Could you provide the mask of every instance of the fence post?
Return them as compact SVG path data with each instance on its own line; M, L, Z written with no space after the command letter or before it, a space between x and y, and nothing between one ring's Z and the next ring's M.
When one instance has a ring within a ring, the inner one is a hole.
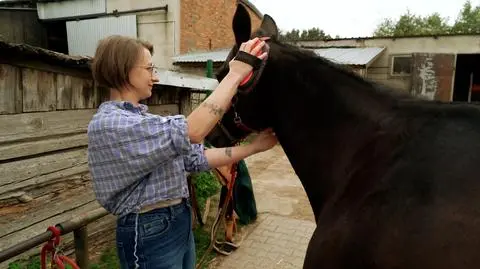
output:
M83 226L73 231L74 237L75 253L76 261L78 265L81 269L87 269L89 265L88 250L88 241L87 226Z

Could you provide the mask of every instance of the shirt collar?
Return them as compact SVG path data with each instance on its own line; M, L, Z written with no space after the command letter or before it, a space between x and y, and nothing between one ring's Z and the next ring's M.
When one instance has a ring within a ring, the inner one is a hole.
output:
M147 112L148 110L148 106L143 104L139 104L139 106L134 106L131 102L125 101L105 101L107 102L102 103L100 107L100 108L104 108L114 106L124 110L130 111L130 112L143 114Z

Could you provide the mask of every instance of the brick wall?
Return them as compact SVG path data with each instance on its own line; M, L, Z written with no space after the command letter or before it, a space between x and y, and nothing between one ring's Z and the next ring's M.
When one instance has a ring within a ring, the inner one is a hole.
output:
M233 45L234 39L232 28L232 19L236 9L237 0L181 0L180 45L180 52L181 54L193 51L198 51L213 50L221 48L227 48ZM252 29L258 28L261 22L261 18L256 15L251 9L247 7L252 20Z

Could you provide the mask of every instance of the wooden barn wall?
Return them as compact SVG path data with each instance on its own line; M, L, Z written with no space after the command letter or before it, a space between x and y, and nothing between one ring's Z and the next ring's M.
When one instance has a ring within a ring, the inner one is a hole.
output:
M47 30L38 20L37 10L0 10L0 39L6 42L13 43L22 43L44 48L47 47Z
M24 240L46 231L47 227L67 220L79 214L100 207L95 199L90 180L87 162L87 126L97 107L105 97L102 90L95 86L88 74L79 72L75 75L22 66L0 64L0 251ZM154 89L152 97L146 100L151 113L164 115L180 113L187 114L191 111L190 96L189 91L175 88ZM104 242L113 242L115 235L114 216L107 216L88 226L89 240L92 245L90 250L93 254ZM24 254L1 264L0 268L7 268L9 262L33 254L39 254L41 245ZM73 234L64 236L64 244L68 254L72 252Z

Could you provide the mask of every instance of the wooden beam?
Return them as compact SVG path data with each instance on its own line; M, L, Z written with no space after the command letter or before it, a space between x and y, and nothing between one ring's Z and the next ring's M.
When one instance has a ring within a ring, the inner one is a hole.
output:
M0 143L10 142L41 137L79 133L86 130L89 122L96 111L96 109L87 109L83 110L75 110L48 112L30 113L25 113L13 115L0 115L0 138Z
M99 202L93 201L88 203L72 209L61 214L57 215L36 223L25 228L20 231L6 235L0 238L0 251L1 251L14 244L25 240L35 236L42 233L46 231L49 226L55 224L68 220L79 214L93 210L99 207ZM37 251L38 254L38 248Z
M19 68L9 65L4 64L0 64L0 114L8 114L21 113L23 108L22 105L23 95L22 97L21 76L21 72Z
M0 156L0 161L16 158L45 153L55 151L79 147L86 146L88 145L88 138L86 133L81 133L79 134L74 134L66 136L60 136L48 137L47 139L39 140L40 141L35 140L4 145L0 145L0 152L3 152Z
M23 187L27 187L39 183L44 182L49 179L55 179L64 175L78 174L78 172L86 172L87 158L87 148L82 148L84 149L73 150L55 154L52 154L40 157L10 162L0 163L0 192L3 193L11 192L16 189L20 189Z
M2 219L0 223L0 240L7 235L15 233L25 229L35 224L49 219L85 205L96 200L91 188L88 188L82 184L77 186L74 184L64 184L63 188L49 191L50 186L45 188L45 195L37 197L28 203L22 204L16 204L3 206L0 210L0 215Z
M3 186L0 190L0 195L5 193L23 190L24 191L30 190L30 189L39 187L47 184L51 184L55 182L59 182L63 180L67 180L69 176L80 175L85 174L89 172L87 163L85 163L80 165L71 167L64 170L58 171L45 175L38 176L27 180L10 184Z

